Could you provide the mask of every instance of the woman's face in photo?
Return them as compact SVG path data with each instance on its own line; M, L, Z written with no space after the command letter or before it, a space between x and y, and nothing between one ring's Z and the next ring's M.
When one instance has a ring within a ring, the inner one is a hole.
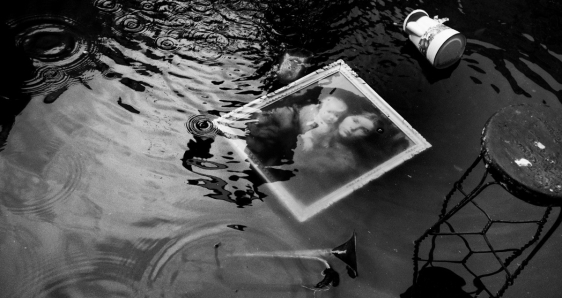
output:
M374 120L362 115L351 115L343 119L338 128L338 132L341 137L348 139L352 139L362 137L367 135L375 129Z

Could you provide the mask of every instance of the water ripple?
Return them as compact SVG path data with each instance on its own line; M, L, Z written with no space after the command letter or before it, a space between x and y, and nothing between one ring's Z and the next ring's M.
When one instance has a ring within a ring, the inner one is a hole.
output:
M147 11L154 11L156 7L155 2L150 0L143 0L139 5L142 10Z
M179 58L211 63L220 58L227 52L239 51L241 47L237 40L256 41L262 39L261 29L248 18L246 11L242 12L234 11L219 3L213 3L209 1L189 1L184 3L180 1L142 1L131 3L122 3L122 7L114 12L111 22L113 26L112 30L116 36L124 36L128 42L135 41L142 42L151 40L154 47L166 51L174 51ZM104 11L110 11L106 8L117 6L113 1L98 1L96 6ZM174 33L170 33L169 29L174 29ZM236 2L230 5L236 7Z
M33 176L25 180L20 179L29 175L23 173L23 169L19 169L4 163L4 173L11 173L11 175L2 175L2 190L3 204L12 212L16 214L32 214L52 221L55 207L68 199L80 182L84 169L84 165L80 156L71 154L66 154L63 156L57 156L53 158L49 166L43 170L43 176Z
M192 227L182 235L170 240L154 257L145 271L139 291L143 293L149 293L159 297L174 297L179 293L183 293L188 296L204 293L212 293L216 297L226 297L240 290L248 293L276 291L285 291L299 288L304 278L302 261L293 259L271 258L264 259L260 258L243 257L245 254L258 251L263 252L283 250L291 251L290 241L276 233L269 233L249 228L242 232L229 228L227 224L219 224L215 222ZM208 288L209 283L213 285L213 289ZM166 291L161 290L166 287Z
M195 115L190 117L185 124L188 132L194 135L206 137L214 137L217 133L217 129L213 122L204 115Z
M115 23L119 31L121 29L126 32L133 33L140 33L146 30L148 28L147 27L144 20L138 16L134 14L128 14L126 15L121 17L116 20Z
M178 41L175 39L169 36L161 36L156 39L156 44L158 47L159 48L163 50L168 50L170 51L176 49L178 45Z
M40 67L35 70L33 78L31 80L27 81L24 87L24 91L29 93L36 94L42 93L47 94L63 89L71 84L75 82L67 73L56 68L48 67Z
M143 275L153 256L158 254L171 240L167 238L140 238L134 241L129 241L111 237L100 243L85 241L73 234L62 234L56 229L48 230L42 229L43 235L39 237L30 232L33 241L19 241L13 248L4 246L11 253L15 253L19 247L25 254L29 254L29 258L17 258L18 264L12 265L21 278L11 284L18 286L16 291L8 289L2 297L26 298L47 297L90 297L95 290L96 297L138 297L135 292L136 284L142 280ZM22 232L18 231L17 236L26 235ZM45 245L50 248L45 251ZM39 242L44 242L42 247Z
M58 67L67 71L78 68L87 61L92 59L97 51L96 44L91 42L79 29L79 24L73 20L65 17L59 16L43 15L45 16L35 16L11 21L9 25L17 32L16 37L16 44L22 47L27 54L34 60L37 66L45 66Z
M190 7L191 10L196 12L204 14L208 12L213 9L212 3L208 1L201 1L197 2L194 2Z
M118 296L129 297L133 296L129 274L132 270L130 261L122 256L105 253L90 253L79 251L69 251L63 255L53 256L39 260L35 266L38 270L32 274L28 274L21 283L26 286L20 288L20 292L15 297L82 297L94 289L96 289L101 296L109 297Z
M115 12L120 10L121 9L121 5L116 1L110 0L97 0L94 2L94 6L101 10L105 12Z
M156 24L166 27L180 28L184 28L193 26L193 21L186 16L180 15L172 15L165 19L155 18L154 20Z
M23 91L32 94L49 94L65 91L72 83L83 82L82 74L96 66L98 51L97 44L80 30L80 25L73 20L62 16L40 15L13 20L8 23L16 33L16 43L31 58L36 69L33 78L27 81L23 87Z

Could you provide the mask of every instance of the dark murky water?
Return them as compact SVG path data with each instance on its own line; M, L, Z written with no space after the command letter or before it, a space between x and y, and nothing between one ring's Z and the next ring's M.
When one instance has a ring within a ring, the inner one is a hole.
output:
M481 129L488 118L501 107L518 103L544 103L559 109L562 86L562 27L557 13L562 7L555 1L303 1L224 1L150 0L40 1L22 0L11 11L3 11L4 73L10 77L3 83L0 144L0 297L398 297L412 285L414 241L437 219L444 195L478 154ZM212 129L200 115L213 119L281 86L274 74L284 51L301 50L311 54L309 70L316 70L341 58L434 146L308 221L299 224L271 193L245 160L234 154L227 139ZM401 31L401 22L413 8L451 19L447 24L465 34L469 41L462 61L447 71L432 70ZM506 297L558 297L562 291L561 232L557 231L507 290ZM326 258L339 274L339 285L324 291L309 290L322 279L323 262L299 258L259 257L255 253L330 249L344 242L354 230L357 234L358 277L352 280L345 272L345 264L332 257ZM487 203L494 216L516 217L540 216L541 212L494 188ZM493 240L517 246L527 231L509 226L489 231ZM468 265L475 271L486 271L490 260L474 258ZM441 246L444 255L464 254L455 244L447 243ZM504 277L486 281L495 289ZM475 288L466 277L466 291ZM461 219L478 217L468 212Z

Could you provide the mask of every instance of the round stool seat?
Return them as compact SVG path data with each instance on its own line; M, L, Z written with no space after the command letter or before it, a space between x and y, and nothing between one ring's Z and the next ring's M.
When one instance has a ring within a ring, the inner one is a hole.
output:
M495 179L508 191L517 197L531 204L543 206L562 206L562 110L553 108L543 105L514 105L502 109L492 116L486 124L482 133L482 150L486 165Z

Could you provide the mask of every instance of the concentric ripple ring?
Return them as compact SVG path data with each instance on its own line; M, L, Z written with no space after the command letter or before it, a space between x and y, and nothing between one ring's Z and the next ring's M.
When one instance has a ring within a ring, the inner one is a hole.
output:
M202 115L195 115L190 117L186 123L186 128L191 134L199 136L212 137L216 136L218 130L215 126L206 116Z

